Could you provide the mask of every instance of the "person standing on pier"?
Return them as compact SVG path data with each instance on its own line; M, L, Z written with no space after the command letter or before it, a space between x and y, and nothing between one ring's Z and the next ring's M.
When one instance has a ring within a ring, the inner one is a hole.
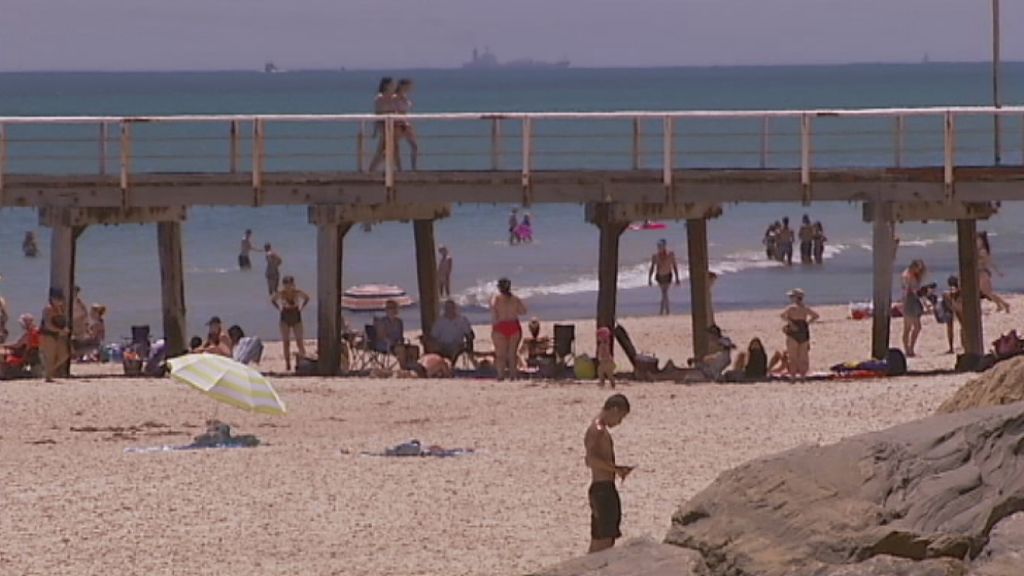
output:
M283 260L273 249L270 243L264 244L264 251L266 255L266 270L265 275L269 294L272 296L277 293L280 282L280 270Z
M649 286L653 285L652 278L657 281L661 294L659 315L670 315L669 292L674 276L677 287L681 283L675 254L667 249L667 240L661 238L657 244L657 251L652 257L648 277Z
M409 142L411 169L417 171L418 157L418 144L415 130L411 122L407 120L395 121L396 135L395 147L396 157L396 165L400 170L401 164L400 142L405 141ZM413 105L411 95L414 85L411 79L404 78L399 81L394 100L394 114L408 115L412 110Z
M500 278L497 285L499 292L491 300L490 306L492 315L492 340L494 345L496 370L498 380L502 382L505 378L516 379L518 375L518 357L517 353L522 335L520 317L528 312L522 301L512 293L510 280L506 278Z
M448 298L451 294L451 278L453 267L453 260L447 247L442 245L437 249L441 258L438 267L439 295L443 298Z
M383 115L392 114L395 109L395 85L392 77L383 77L380 81L377 94L374 100L374 114L379 115ZM386 139L385 120L374 122L373 136L378 138L378 145L377 150L369 166L369 171L373 172L377 170L384 158L386 151Z
M623 483L635 467L616 465L613 441L609 429L617 427L630 412L630 405L627 398L621 394L615 394L607 399L597 417L592 420L585 433L584 440L586 466L591 469L592 481L588 491L588 497L591 510L591 540L588 552L592 553L613 547L616 541L621 535L621 502L615 482L619 478Z
M987 232L983 231L978 233L977 240L979 280L979 290L982 296L989 299L995 303L997 307L997 311L1003 311L1009 313L1010 307L1006 301L993 291L993 272L1002 276L1002 273L996 265L991 253L991 250Z
M812 263L813 253L813 249L814 229L808 214L805 214L802 219L802 222L798 232L798 236L800 243L800 251L801 263L805 265Z
M238 258L238 265L240 270L247 271L252 268L250 253L256 250L253 245L252 240L252 229L246 229L240 244L240 250Z

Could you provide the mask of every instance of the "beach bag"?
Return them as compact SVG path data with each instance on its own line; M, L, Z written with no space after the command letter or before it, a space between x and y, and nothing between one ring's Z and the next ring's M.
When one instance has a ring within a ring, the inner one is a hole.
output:
M907 362L905 354L899 348L890 348L887 353L885 358L886 372L887 376L901 376L907 374Z
M318 363L317 359L300 356L297 356L295 364L295 374L302 376L312 376L317 374Z
M576 379L581 380L592 380L596 378L596 366L594 360L586 355L580 355L575 357L573 366Z
M245 364L259 363L262 357L264 346L260 339L256 337L242 337L233 351L233 356L234 360L240 363Z

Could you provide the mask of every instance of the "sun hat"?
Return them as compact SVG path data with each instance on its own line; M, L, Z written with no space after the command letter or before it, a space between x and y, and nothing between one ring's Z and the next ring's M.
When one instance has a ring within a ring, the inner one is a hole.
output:
M785 294L790 297L795 297L802 298L805 296L805 292L799 288L795 288L790 290Z

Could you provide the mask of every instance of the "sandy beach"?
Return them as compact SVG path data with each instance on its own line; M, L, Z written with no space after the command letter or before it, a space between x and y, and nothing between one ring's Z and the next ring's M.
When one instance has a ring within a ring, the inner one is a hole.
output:
M589 538L588 473L583 463L582 432L609 392L591 383L519 381L275 378L275 385L290 409L286 417L254 416L219 404L171 380L128 379L108 374L109 367L83 367L78 373L91 375L53 384L27 381L0 383L0 574L439 574L462 575L520 574L583 553ZM932 411L970 375L945 375L874 380L746 385L623 384L634 411L614 434L620 462L640 466L622 487L625 535L663 537L674 508L725 470L752 458L806 443L824 443L920 417ZM820 371L832 363L867 357L871 322L846 320L846 307L827 307L813 330L812 368ZM623 319L639 349L679 363L690 353L688 317ZM259 448L126 454L125 448L186 444L213 417L227 421L240 433L256 434L266 443ZM738 344L760 335L771 350L782 346L780 310L718 313L718 322ZM413 438L429 444L476 449L476 454L448 459L393 459L361 455ZM927 318L913 370L951 368L943 328ZM986 341L1011 328L1018 314L986 314ZM580 323L578 350L593 349L592 322ZM279 370L280 354L271 346L264 369ZM1014 298L1010 303L1019 310L1024 299ZM894 321L894 343L902 325Z

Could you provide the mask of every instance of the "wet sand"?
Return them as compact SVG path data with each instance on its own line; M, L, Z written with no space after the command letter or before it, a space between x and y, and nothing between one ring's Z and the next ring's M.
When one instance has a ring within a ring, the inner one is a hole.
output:
M590 383L278 378L274 381L290 412L286 417L255 416L223 406L176 382L95 375L53 384L0 382L0 574L433 574L472 575L519 574L583 553L589 537L588 474L582 459L582 432L609 392ZM752 458L806 443L822 443L924 416L968 379L967 375L942 375L881 380L743 385L624 384L620 389L630 397L634 412L614 434L620 462L640 466L622 488L625 534L663 536L675 507L725 470ZM870 323L844 320L845 308L828 308L814 332L813 367L866 356ZM186 444L212 416L230 422L238 433L255 433L266 443L260 448L135 454L124 448ZM687 355L688 318L624 320L639 348L679 362ZM718 321L739 343L758 333L772 349L782 345L780 310L720 313ZM391 459L360 455L413 438L447 447L475 448L477 454L449 459ZM949 367L941 328L927 321L915 369ZM1016 315L986 315L988 341ZM581 351L593 343L590 323L579 328ZM271 349L266 368L278 362Z

